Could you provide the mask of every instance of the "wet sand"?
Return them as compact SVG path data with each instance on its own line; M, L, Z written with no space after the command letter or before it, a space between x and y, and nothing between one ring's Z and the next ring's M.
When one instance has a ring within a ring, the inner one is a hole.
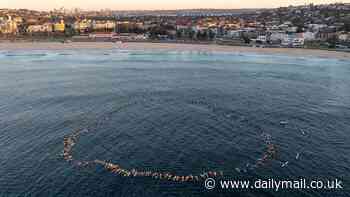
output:
M188 44L166 43L141 43L131 42L119 44L108 42L75 42L71 43L43 42L26 42L8 43L4 42L0 44L0 50L54 50L77 49L108 49L119 48L129 50L143 50L145 49L157 51L192 51L215 52L223 52L242 53L249 52L247 53L269 54L276 54L293 56L304 57L310 57L333 58L349 60L350 58L350 52L329 51L325 50L309 49L281 48L255 48L251 47L231 46L227 46L211 44L210 45L198 44Z

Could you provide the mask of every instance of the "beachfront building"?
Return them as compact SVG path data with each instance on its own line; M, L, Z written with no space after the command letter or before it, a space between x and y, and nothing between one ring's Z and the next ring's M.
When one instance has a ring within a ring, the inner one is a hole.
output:
M259 35L255 41L257 42L255 43L261 43L266 44L268 40L268 39L267 35Z
M116 27L116 23L113 21L98 21L94 20L93 22L92 20L92 30L96 32L112 32L114 31Z
M12 17L9 15L5 16L7 17L1 17L0 20L0 33L3 34L17 34L18 30L16 21L12 20Z
M308 31L313 32L318 32L325 28L329 27L328 26L327 24L311 24L307 25L307 27Z
M333 28L326 27L326 28L321 29L317 32L316 36L318 40L322 41L326 41L330 39L333 39L337 37L336 30Z
M350 40L350 33L344 32L342 32L338 34L338 37L339 41L344 42L349 42Z
M224 37L229 38L240 38L242 34L243 31L241 30L229 30L225 33Z
M315 32L311 32L307 31L308 32L299 33L303 35L300 37L304 38L305 41L312 41L316 40L316 33Z
M293 46L293 42L295 46L296 45L303 45L305 40L306 41L312 41L316 40L316 34L317 33L308 31L304 32L296 33L295 28L292 29L288 28L286 30L282 30L276 26L273 27L270 27L268 32L269 36L269 40L271 44L281 44L284 46Z
M135 28L137 28L143 30L145 29L144 24L143 22L136 22L135 24Z
M148 36L144 34L128 33L120 33L118 34L114 34L111 39L114 41L144 41L148 39Z
M286 37L281 41L281 45L285 47L292 47L293 39L295 38L290 37Z
M305 43L305 39L302 36L302 34L287 34L287 36L282 40L281 45L285 47L303 47Z
M176 21L175 28L177 33L177 39L193 38L194 32L192 30L192 24L190 20L184 19L179 19Z
M96 33L92 33L88 34L88 35L87 39L91 41L103 42L108 41L113 41L118 40L117 37L122 35L120 34L119 34L112 32L94 32ZM80 38L82 38L81 35ZM127 35L126 37L128 37Z
M305 42L304 38L294 38L292 42L292 47L303 47L304 46L304 42Z
M79 21L75 21L75 23L73 25L74 30L78 32L86 32L90 29L92 24L90 23L92 23L91 20L84 19L84 20Z
M53 25L50 23L45 23L41 25L29 25L27 29L27 32L30 33L49 33L53 31Z
M29 17L25 19L25 24L28 25L33 25L40 24L40 22L38 18L33 17Z
M157 22L150 20L148 20L144 22L144 26L143 24L145 30L147 30L155 28L158 26ZM121 25L126 25L124 21L124 23L122 22L118 22L118 27Z
M280 41L287 39L289 37L288 34L283 31L273 31L268 33L270 34L269 39L272 43L278 43L278 44L282 42Z
M54 26L53 31L56 32L64 32L65 30L65 25L64 20L60 20L60 22L56 23L54 23L53 28Z
M23 18L19 16L14 16L13 19L13 21L17 23L17 25L23 23Z

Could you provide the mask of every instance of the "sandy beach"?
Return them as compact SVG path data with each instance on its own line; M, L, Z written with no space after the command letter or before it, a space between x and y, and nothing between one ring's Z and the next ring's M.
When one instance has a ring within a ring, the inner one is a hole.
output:
M2 42L4 43L0 43L0 50L21 50L25 49L36 50L54 50L77 49L109 49L118 48L130 50L139 50L148 49L156 51L194 51L217 52L225 52L242 53L246 52L262 54L273 54L288 55L302 57L310 57L333 58L349 60L350 58L350 53L346 52L332 51L312 49L281 48L255 48L251 47L231 46L227 46L211 44L212 45L196 44L187 44L165 43L141 43L131 42L119 44L108 42L77 42L69 43L47 42L26 42L8 43Z

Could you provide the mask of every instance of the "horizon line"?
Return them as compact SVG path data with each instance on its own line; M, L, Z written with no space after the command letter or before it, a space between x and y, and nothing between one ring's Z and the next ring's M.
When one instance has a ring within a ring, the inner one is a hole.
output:
M266 7L255 7L229 8L187 8L163 9L113 9L109 8L91 9L86 9L77 7L73 7L69 8L62 6L57 8L47 9L43 9L23 8L19 7L15 8L4 8L0 7L0 10L6 9L13 10L19 10L23 9L24 10L39 11L43 11L48 12L56 10L65 9L71 11L77 9L81 11L87 12L100 11L104 10L117 11L176 11L197 10L250 10L273 9L286 7L290 7L290 6L294 7L312 5L324 5L345 4L350 4L350 3L338 2L334 3L309 3L290 5L286 6Z

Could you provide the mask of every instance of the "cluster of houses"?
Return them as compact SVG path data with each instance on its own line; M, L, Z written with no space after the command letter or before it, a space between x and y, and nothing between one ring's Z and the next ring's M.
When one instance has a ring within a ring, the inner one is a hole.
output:
M172 15L159 15L152 13L154 15L124 15L114 15L112 11L87 13L82 12L66 13L61 11L41 12L26 10L10 10L0 9L0 36L61 36L72 37L79 40L96 40L106 38L129 40L146 40L150 39L179 41L184 40L225 42L235 44L276 45L288 47L302 47L307 43L315 43L338 44L335 46L350 46L350 4L311 5L258 10L240 13L226 10L220 14L216 9L214 15L209 15L208 9L202 14L197 10L195 16L189 12L187 15L182 14Z
M20 22L21 22L21 18L19 17L14 18L14 19L10 16L5 16L7 17L1 16L0 17L0 33L5 34L16 34L18 31L17 23Z
M132 36L135 40L146 39L145 35L147 24L142 22L130 22L126 20L120 21L113 19L89 19L85 18L79 19L67 20L62 16L55 19L47 18L43 19L43 17L33 18L29 19L8 14L6 15L0 16L0 37L3 36L6 38L13 37L25 37L62 36L73 36L77 38L84 38L86 37L90 39L115 36L113 37L125 39ZM116 35L117 29L121 29L123 32ZM134 33L135 28L136 29L143 34Z
M256 28L242 28L235 30L229 30L224 36L224 38L231 39L241 39L245 35L250 38L250 40L258 44L277 44L288 47L300 47L304 46L305 42L326 42L330 39L334 38L340 42L345 43L350 41L350 33L343 31L337 31L335 27L329 26L322 24L310 24L306 26L302 32L297 32L297 27L293 26L290 22L286 22L282 24L277 26L266 27L263 31Z

